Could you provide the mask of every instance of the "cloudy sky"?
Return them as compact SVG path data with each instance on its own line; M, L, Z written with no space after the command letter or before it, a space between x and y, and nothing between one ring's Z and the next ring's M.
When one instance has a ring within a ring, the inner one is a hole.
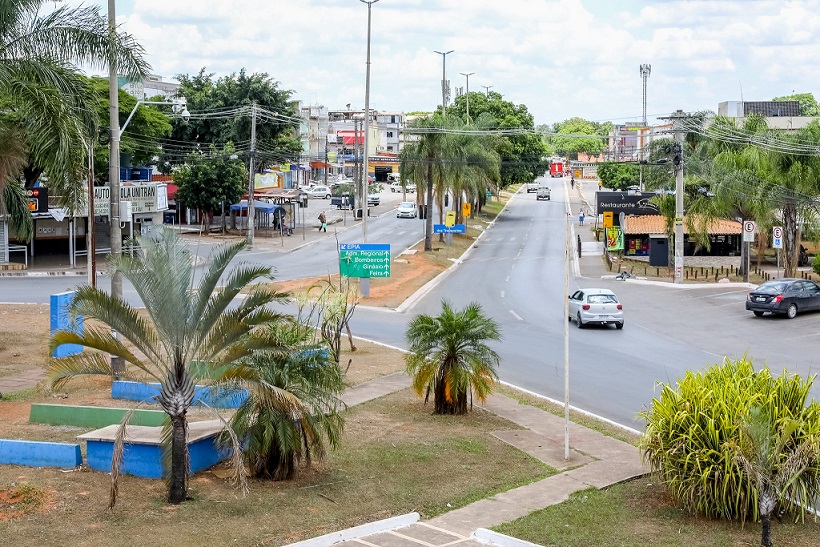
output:
M371 55L371 108L390 111L430 111L441 102L442 57L433 51L454 51L446 57L446 71L452 87L467 87L463 73L475 72L469 79L470 90L484 92L487 85L511 102L527 105L539 125L578 116L595 121L636 122L642 118L642 82L638 66L651 64L647 90L647 111L650 121L680 108L686 111L714 110L724 100L765 100L794 93L812 92L820 98L817 57L820 52L820 0L660 0L380 0L372 6ZM332 109L364 107L367 30L367 5L358 0L117 0L117 21L143 44L154 72L169 80L179 74L195 74L203 67L219 76L239 71L265 72L305 103L324 105ZM69 4L94 3L106 10L106 0L68 0Z

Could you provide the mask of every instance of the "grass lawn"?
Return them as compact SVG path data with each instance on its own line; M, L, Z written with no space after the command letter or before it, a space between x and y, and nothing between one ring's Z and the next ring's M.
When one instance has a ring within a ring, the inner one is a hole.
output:
M760 545L760 525L756 523L727 522L692 516L675 506L665 488L649 476L613 486L603 490L588 489L572 495L568 501L533 513L528 516L495 528L499 532L545 546L586 547L644 546L649 547L715 547ZM810 547L820 545L820 523L808 517L804 523L793 523L785 516L782 523L773 519L771 532L774 544L778 546Z

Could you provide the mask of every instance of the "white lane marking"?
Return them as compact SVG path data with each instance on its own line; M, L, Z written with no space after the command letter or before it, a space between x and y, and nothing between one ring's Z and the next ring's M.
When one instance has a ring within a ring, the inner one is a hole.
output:
M523 318L521 317L512 310L509 310L510 312L517 320L522 321L523 321Z
M740 289L740 290L724 292L720 293L703 295L694 297L686 298L691 300L696 299L702 299L720 296L726 295L743 294L747 293L749 289Z
M505 280L505 282L509 282L510 278L510 276L507 276Z
M501 298L504 298L505 296L505 292L503 289L500 293Z

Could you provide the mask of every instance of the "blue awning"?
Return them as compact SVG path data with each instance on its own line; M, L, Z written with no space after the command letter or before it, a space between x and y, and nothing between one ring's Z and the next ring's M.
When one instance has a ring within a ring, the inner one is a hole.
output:
M285 209L279 205L278 205L257 200L254 200L254 208L256 212L273 213L278 209ZM244 200L236 204L230 206L230 211L244 211L248 209L248 204L246 200Z

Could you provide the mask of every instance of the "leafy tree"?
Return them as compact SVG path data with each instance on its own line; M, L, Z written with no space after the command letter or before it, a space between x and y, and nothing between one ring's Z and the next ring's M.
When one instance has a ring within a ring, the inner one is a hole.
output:
M78 67L101 68L107 67L111 58L121 73L134 77L143 77L149 69L142 57L143 51L130 35L121 32L110 33L106 16L101 16L97 7L77 7L61 6L52 11L43 9L47 0L0 0L0 101L3 105L1 116L6 124L13 124L22 130L29 153L29 162L22 175L27 185L32 185L44 171L48 172L50 191L61 199L61 204L75 211L83 201L85 184L84 170L87 144L96 133L96 117L88 105L95 103L85 78L80 75ZM0 180L0 185L8 184L7 180Z
M340 414L345 405L339 398L344 387L339 367L328 361L327 348L322 344L310 344L314 331L312 327L294 322L283 323L266 326L267 334L275 348L255 352L224 376L222 380L239 380L248 387L249 395L231 419L230 425L237 437L245 442L244 457L255 477L276 480L292 479L301 461L309 464L315 459L322 460L328 445L335 448L339 444L344 421ZM226 430L219 441L230 446L231 438Z
M297 115L292 102L292 91L279 89L279 83L273 80L265 72L248 75L243 68L239 73L214 79L214 74L205 72L204 67L197 75L191 76L186 74L176 76L180 83L178 94L186 98L187 108L192 112L209 112L210 116L193 118L187 122L175 119L171 121L173 127L172 138L179 141L223 145L229 142L236 143L237 149L244 152L248 149L252 121L250 115L237 115L228 111L238 107L249 106L254 102L261 108L276 113L277 117L267 116L258 118L256 131L257 145L256 166L261 170L270 164L297 159L302 151L300 141L293 137L293 121L288 119ZM173 163L179 159L166 154L165 162ZM162 166L164 171L171 172L168 163ZM220 110L226 113L220 116Z
M734 360L725 359L722 364L710 366L706 371L688 372L673 385L665 383L649 408L638 415L648 423L640 445L644 459L670 490L674 498L688 510L710 517L757 520L760 516L755 479L748 474L740 462L743 453L751 458L743 430L751 406L758 406L772 425L772 434L788 436L788 440L782 443L783 451L773 455L776 465L784 464L804 445L817 446L820 441L820 405L809 398L814 375L806 379L789 374L774 375L765 367L758 371L749 359ZM803 515L820 493L820 458L815 457L785 485L778 502L783 509ZM790 426L794 421L799 427Z
M597 169L598 176L605 187L617 190L625 190L630 186L638 185L639 179L638 166L632 163L612 162L605 162L598 164Z
M799 101L799 115L809 117L820 116L820 106L812 93L800 93L791 95L773 98L772 101Z
M486 396L491 393L497 377L496 367L501 363L498 354L487 345L487 341L501 341L501 335L497 323L492 319L484 315L479 304L473 302L458 312L446 301L442 301L442 314L435 317L420 315L411 320L405 335L411 353L405 356L407 373L413 377L413 386L419 397L424 393L426 403L431 393L434 394L434 414L464 414L468 412L468 396L472 407L472 393L482 402L486 401Z
M174 180L179 186L175 197L184 206L210 214L221 210L222 206L228 206L240 200L244 193L247 174L242 161L237 158L232 143L228 143L219 150L212 144L208 154L193 153L189 155L187 162L175 171Z
M820 456L820 448L809 438L799 436L798 431L803 425L798 419L786 418L775 423L768 411L758 406L751 406L741 429L741 440L735 458L752 484L756 493L758 511L762 525L761 534L761 546L772 547L770 528L771 516L777 506L788 502L788 495L793 483L800 481L803 475L815 465ZM809 501L804 496L807 492L798 492L802 501Z
M283 321L285 317L268 310L267 305L283 300L285 295L271 291L262 284L249 286L256 278L271 278L271 269L267 267L241 266L227 273L229 264L246 246L245 242L224 246L215 251L202 267L202 276L195 275L195 259L182 237L172 230L160 228L148 236L137 236L138 250L134 256L125 253L111 264L133 285L145 307L145 316L123 300L114 298L100 289L85 285L78 287L71 310L73 314L92 318L106 327L88 326L81 334L60 330L52 336L50 346L52 351L61 344L74 343L95 350L53 360L49 368L49 384L57 388L76 376L90 374L111 374L109 354L120 358L139 372L135 377L160 382L160 392L156 399L170 419L172 429L170 443L169 503L178 504L186 499L188 481L187 412L193 402L195 383L202 372L212 373L240 362L256 350L269 348L271 343L267 334L260 326ZM234 301L240 292L245 293L245 299ZM204 366L192 367L193 362L204 362ZM121 335L122 340L112 335L112 329Z
M584 153L595 156L599 156L607 145L607 137L612 128L612 124L602 125L591 122L578 117L574 117L564 121L555 123L552 128L555 133L550 139L551 144L559 155L577 159L579 153ZM587 139L576 135L590 135Z
M27 162L29 151L24 139L23 131L15 125L7 125L0 117L0 214L8 214L9 224L19 238L29 241L33 233L33 224L31 215L27 207L27 199L23 186L15 179Z

